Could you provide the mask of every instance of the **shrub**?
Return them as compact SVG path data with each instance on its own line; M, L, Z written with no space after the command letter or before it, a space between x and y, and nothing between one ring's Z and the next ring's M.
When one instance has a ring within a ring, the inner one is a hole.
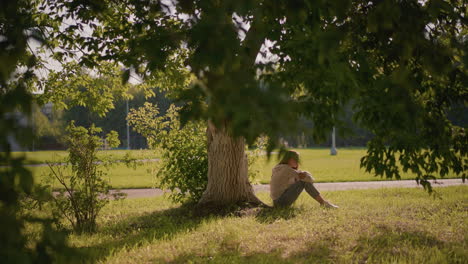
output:
M67 159L68 167L60 164L49 164L51 171L50 178L57 181L63 189L53 198L56 206L61 215L69 221L75 231L82 232L93 232L96 228L96 219L103 206L108 203L110 196L110 186L103 178L105 174L98 166L102 166L102 161L99 161L96 155L98 149L102 147L103 143L98 135L102 130L93 125L88 129L81 127L76 127L73 121L67 128L67 135L64 140L68 147L69 155ZM117 133L113 131L107 135L106 140L108 146L113 147L120 145ZM113 193L114 198L122 198L122 193Z
M149 146L153 148L162 150L161 160L156 173L161 180L160 187L171 190L170 198L177 202L182 202L197 201L201 196L206 187L207 182L208 164L207 150L205 134L206 126L200 122L189 122L182 129L178 113L179 108L173 105L170 106L167 112L164 116L160 115L158 107L150 103L145 103L145 105L136 110L132 109L128 117L129 122L137 132L141 134L147 138Z

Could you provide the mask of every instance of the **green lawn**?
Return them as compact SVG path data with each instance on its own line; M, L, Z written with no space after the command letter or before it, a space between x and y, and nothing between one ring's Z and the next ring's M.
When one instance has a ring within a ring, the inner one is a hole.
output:
M154 188L159 186L159 180L155 177L156 173L153 171L158 163L152 162L146 162L138 164L136 169L128 167L124 164L116 164L110 167L108 171L104 170L108 174L104 177L110 183L113 188ZM31 167L34 177L36 182L43 182L49 177L45 177L50 173L50 169L47 167ZM61 188L57 183L54 187Z
M50 162L63 162L68 155L67 151L36 151L32 152L12 152L13 157L25 157L25 164L40 164ZM105 150L101 151L98 151L98 157L101 158L106 157L113 160L122 160L129 152L132 158L141 159L154 159L159 158L159 152L152 150Z
M351 149L339 149L338 156L329 156L329 149L298 149L301 155L302 161L300 169L306 170L311 172L317 182L335 182L358 181L371 181L386 180L388 179L373 176L372 174L366 173L359 166L361 157L365 155L366 149L349 148ZM139 164L136 169L126 167L124 164L113 165L108 172L108 179L113 188L149 188L158 186L159 180L151 172L157 166L157 162L147 162ZM277 155L273 154L269 161L266 156L260 157L254 168L259 171L259 176L255 179L254 183L260 183L265 184L269 183L271 175L271 170L277 163ZM140 159L155 158L160 157L154 151L146 150L131 150L131 156ZM46 160L55 156L54 152L26 152L27 157L36 157L36 160ZM31 169L37 181L41 181L50 170L46 167L32 167ZM116 151L105 151L99 152L99 155L111 155L112 159L122 159L127 152L118 150ZM402 179L414 179L415 175L408 173L403 175ZM58 152L57 157L64 157L66 152ZM455 175L450 175L446 178L453 178Z
M330 149L296 149L300 154L302 161L299 169L311 172L317 183L318 182L336 182L359 181L368 181L389 180L381 177L376 177L360 168L360 160L366 153L366 149L362 148L350 148L348 149L339 149L337 156L330 156ZM261 183L269 183L272 169L278 162L275 154L268 162L266 156L256 165L261 175L258 180ZM402 174L402 179L414 179L416 175L409 173ZM450 175L446 178L451 178L455 177L454 175Z
M324 192L324 196L340 206L337 210L321 209L307 194L302 194L292 209L265 209L256 215L200 218L192 216L188 210L173 204L163 197L144 199L134 199L112 202L105 207L99 221L99 232L92 235L71 235L70 243L83 254L80 260L84 263L98 262L103 263L229 263L467 263L468 259L468 186L437 188L442 199L434 199L421 189L391 189ZM261 193L260 197L267 203L271 203L267 193Z

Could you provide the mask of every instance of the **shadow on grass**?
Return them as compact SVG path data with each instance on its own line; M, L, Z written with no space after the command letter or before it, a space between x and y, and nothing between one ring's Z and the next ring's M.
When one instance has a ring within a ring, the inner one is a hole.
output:
M104 242L87 247L81 247L77 249L80 257L75 259L73 263L94 263L102 261L112 254L125 248L130 249L139 247L151 242L166 239L170 239L179 233L187 232L195 230L203 221L210 219L214 219L225 216L210 215L200 216L189 206L183 206L154 212L138 216L130 217L121 220L116 223L100 228L96 236L102 235ZM294 217L303 210L299 208L258 208L253 213L258 221L262 223L270 223L280 219L290 219ZM256 260L259 256L252 256L251 259ZM116 237L116 240L109 239L109 237ZM232 252L225 253L234 256ZM264 258L269 259L267 253ZM231 214L226 216L233 216Z
M468 254L463 247L463 242L458 243L448 242L421 231L416 231L410 226L394 226L386 224L374 228L372 232L362 234L358 238L348 237L344 234L336 234L332 237L320 236L314 241L304 241L306 248L299 251L294 251L294 245L290 246L291 241L287 241L278 248L265 249L268 252L253 252L243 249L252 242L239 240L235 237L225 237L211 249L207 251L216 253L182 252L174 259L151 259L155 263L163 263L169 261L173 263L276 263L333 263L337 262L352 263L384 263L391 262L424 263L434 259L440 259L444 263L461 263L468 258ZM177 234L196 230L201 223L216 217L194 217L191 208L179 207L124 219L113 225L101 229L99 233L107 237L111 235L120 238L115 240L109 239L100 244L94 246L79 248L82 254L81 258L76 260L77 263L92 263L103 261L115 252L128 249L138 248L159 240L169 240ZM303 212L302 208L262 208L255 217L259 223L269 224L279 219L288 220ZM339 240L349 239L356 240L351 248L340 248Z
M104 259L113 253L125 248L132 248L141 246L147 242L151 242L156 240L169 239L179 233L194 230L198 227L205 218L198 217L194 217L189 207L185 206L154 212L139 216L126 218L112 225L100 229L96 235L114 236L118 239L112 240L107 239L103 243L88 247L83 247L78 249L81 254L80 258L76 259L76 263L94 263Z
M268 208L263 208L257 213L255 217L257 221L261 223L265 223L269 224L281 219L284 220L288 220L293 218L302 212L303 212L303 208L299 207L300 208L292 207L266 207Z
M441 263L461 263L468 258L468 253L464 248L461 243L448 242L437 238L425 232L419 231L404 230L408 227L396 227L383 225L378 227L373 235L369 236L361 236L357 241L357 245L352 249L353 255L353 261L361 263L374 262L386 263L395 261L409 263L426 263L430 262L435 263L442 261Z
M175 259L168 261L165 259L159 259L151 260L155 263L218 263L222 264L227 263L248 263L263 264L278 263L282 264L291 263L332 263L332 251L329 247L328 243L316 242L308 245L306 250L291 254L285 257L283 250L275 250L271 252L251 252L246 254L237 249L233 249L228 247L224 248L222 244L217 254L210 255L190 254L184 254L180 255Z
M356 241L357 245L353 248L344 249L337 246L336 238L330 237L325 237L318 241L307 242L305 249L287 254L284 248L273 249L269 252L243 252L241 242L236 240L230 241L224 240L218 244L219 248L213 249L213 254L187 253L181 254L174 259L151 259L155 263L254 263L258 264L269 263L384 263L464 263L468 257L462 243L456 244L447 242L436 238L424 232L416 231L399 231L395 227L384 226L369 236L363 235Z

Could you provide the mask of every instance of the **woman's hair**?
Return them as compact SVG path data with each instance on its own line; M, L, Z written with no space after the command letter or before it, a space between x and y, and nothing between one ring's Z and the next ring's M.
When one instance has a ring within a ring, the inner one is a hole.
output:
M288 162L290 159L294 159L296 162L300 163L299 153L295 151L289 150L291 151L287 151L282 154L282 157L279 164L288 164Z

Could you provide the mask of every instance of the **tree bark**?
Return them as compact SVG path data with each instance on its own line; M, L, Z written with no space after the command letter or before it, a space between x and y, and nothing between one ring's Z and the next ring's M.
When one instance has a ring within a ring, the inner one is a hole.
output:
M206 205L223 206L231 204L236 204L247 203L251 205L262 206L267 206L255 196L253 189L248 180L248 166L247 157L245 153L245 139L242 137L233 138L228 132L225 125L220 127L215 127L213 123L208 120L207 133L208 159L208 182L207 187L200 200L198 205ZM242 45L246 52L244 55L245 59L241 63L246 67L252 67L255 63L256 58L265 39L261 14L256 14ZM216 87L216 79L209 82L211 86Z
M264 205L255 195L252 187L248 180L248 172L247 157L245 153L245 141L243 137L234 138L226 131L225 127L217 128L210 122L208 122L207 132L208 152L208 182L207 187L199 202L199 206L207 204L221 206L232 204L248 203L255 205Z

